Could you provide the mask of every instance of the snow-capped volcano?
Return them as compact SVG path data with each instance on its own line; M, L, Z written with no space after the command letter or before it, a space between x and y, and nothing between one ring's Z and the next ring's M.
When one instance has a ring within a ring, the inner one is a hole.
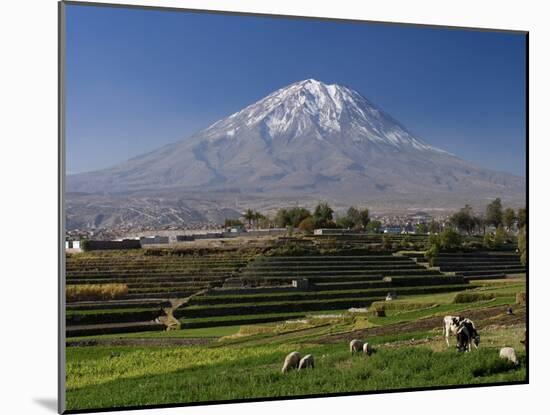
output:
M313 79L307 79L284 87L184 140L119 164L109 169L69 176L67 190L75 192L121 193L146 191L150 193L156 191L230 192L272 199L283 195L308 196L343 202L385 200L397 203L432 200L445 205L452 198L457 206L501 196L504 200L525 198L525 180L509 174L491 171L465 161L443 150L431 146L412 134L402 125L353 89L336 84L328 85Z
M272 139L283 137L287 140L307 134L321 140L328 134L349 134L355 142L364 140L392 145L396 147L407 146L422 150L445 152L425 143L414 137L402 126L388 115L378 109L359 93L347 87L334 84L328 85L313 79L307 79L277 90L263 99L226 118L215 123L204 131L204 136L217 138L223 130L230 136L236 135L244 128L253 128L259 125L264 131L263 138Z

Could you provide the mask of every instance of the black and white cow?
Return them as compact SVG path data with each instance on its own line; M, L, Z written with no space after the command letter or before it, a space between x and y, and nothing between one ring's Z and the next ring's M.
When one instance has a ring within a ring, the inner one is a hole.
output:
M444 324L444 332L443 332L448 347L450 347L449 338L451 334L456 336L458 332L460 326L460 322L463 318L459 316L445 316L443 320Z
M477 350L481 338L480 337L472 321L468 319L463 319L460 324L457 334L457 346L458 351L471 351L472 342Z
M475 327L474 323L470 319L459 316L444 316L444 335L448 347L450 347L449 336L452 334L457 337L457 348L462 351L467 349L471 351L472 342L477 350L480 342L480 337Z

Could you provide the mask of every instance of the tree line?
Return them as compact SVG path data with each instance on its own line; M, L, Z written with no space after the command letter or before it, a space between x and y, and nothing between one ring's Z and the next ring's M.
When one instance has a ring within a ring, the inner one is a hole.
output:
M527 219L526 208L521 208L516 211L510 207L503 209L501 199L497 198L486 206L485 213L483 216L474 214L472 207L467 205L451 216L449 220L449 224L454 227L460 232L470 235L475 234L485 234L487 226L493 226L497 229L502 227L508 232L512 231L515 226L519 230L525 227Z
M246 222L249 227L259 227L266 228L273 227L286 228L288 227L297 228L305 232L313 232L314 229L325 228L335 228L361 230L369 232L379 232L382 226L381 222L375 220L371 221L369 215L369 209L365 208L361 209L353 206L348 209L345 215L335 218L334 211L327 202L321 202L311 212L308 208L300 207L282 208L277 211L273 218L271 218L251 209L247 209L242 216L245 221L245 223L238 219L225 219L225 227L240 226L244 226Z
M483 216L474 214L473 209L468 204L450 217L447 225L439 233L431 233L428 242L428 248L425 255L431 259L435 258L440 250L450 250L468 247L462 236L464 234L469 235L483 235L482 247L490 249L502 247L511 237L510 233L517 229L517 237L518 249L522 263L527 264L527 239L526 235L527 221L527 212L525 208L520 208L516 211L508 206L505 210L499 197L487 205ZM487 227L495 227L494 232L487 232Z

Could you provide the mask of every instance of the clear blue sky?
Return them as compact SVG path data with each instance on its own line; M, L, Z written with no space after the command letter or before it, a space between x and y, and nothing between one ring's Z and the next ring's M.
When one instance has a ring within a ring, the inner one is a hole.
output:
M349 23L247 16L239 16L73 5L67 8L67 171L73 173L98 169L185 138L195 132L261 98L276 89L301 79L314 78L324 82L344 84L357 90L427 142L488 168L525 175L525 42L522 34L466 31L364 23Z

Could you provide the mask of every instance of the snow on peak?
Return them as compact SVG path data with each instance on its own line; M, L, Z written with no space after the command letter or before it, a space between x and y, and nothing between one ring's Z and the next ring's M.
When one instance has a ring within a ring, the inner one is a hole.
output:
M292 139L305 135L312 136L322 139L331 136L349 137L354 142L366 141L394 146L395 148L410 147L423 151L445 152L429 145L414 136L390 116L377 108L358 92L342 85L324 83L314 79L306 79L291 84L275 91L264 98L236 113L215 123L203 132L207 137L214 138L222 136L229 137L236 137L241 129L251 129L259 127L266 132L267 138L274 139L280 136Z

